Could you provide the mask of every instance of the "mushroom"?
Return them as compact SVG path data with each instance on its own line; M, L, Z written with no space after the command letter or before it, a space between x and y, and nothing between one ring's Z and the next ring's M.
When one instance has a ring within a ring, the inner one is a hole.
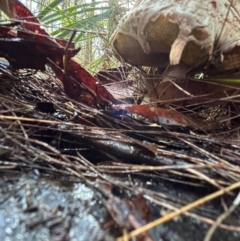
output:
M211 94L214 98L223 96L222 90L233 92L233 87L210 83L184 79L189 71L197 68L199 72L204 72L211 76L236 70L240 68L240 17L238 13L240 6L240 0L199 0L195 1L183 0L139 0L135 4L133 8L123 17L111 38L111 46L116 57L125 62L135 65L164 68L164 77L161 83L157 79L157 86L155 89L155 96L151 95L151 100L155 99L164 100L204 94ZM176 84L172 80L175 78L180 78L185 80ZM154 80L153 83L147 83L148 90L154 86Z

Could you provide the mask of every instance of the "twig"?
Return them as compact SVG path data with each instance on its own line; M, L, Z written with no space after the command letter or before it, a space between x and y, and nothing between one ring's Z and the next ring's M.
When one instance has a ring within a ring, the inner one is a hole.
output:
M230 215L236 208L240 203L240 191L239 193L233 202L233 203L229 209L224 212L224 213L220 215L216 221L211 227L208 231L204 239L204 241L210 241L213 234L217 228L222 222L222 221Z
M185 212L197 207L197 206L201 205L218 197L226 193L235 189L240 188L240 182L238 182L233 184L228 187L213 193L204 197L184 206L183 207L160 218L154 221L149 223L142 227L133 231L128 234L128 239L132 238L144 233L161 224L165 222L169 221L174 218ZM119 241L124 241L123 237L120 237L116 240Z

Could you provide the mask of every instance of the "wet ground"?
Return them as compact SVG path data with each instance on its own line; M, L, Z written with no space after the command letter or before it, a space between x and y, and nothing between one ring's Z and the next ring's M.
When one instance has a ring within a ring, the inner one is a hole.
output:
M66 241L64 240L81 241L115 240L116 237L121 236L121 231L117 227L113 227L103 230L100 225L107 222L107 212L100 199L99 195L95 195L94 191L82 183L76 180L68 180L60 181L61 177L44 177L36 170L21 174L0 172L1 177L0 182L0 240L5 241L36 240ZM180 216L177 220L169 222L154 229L151 233L155 240L164 241L186 241L190 240L199 241L203 241L209 225L195 218L184 216ZM206 195L206 191L200 190L194 190L188 187L181 186L168 183L154 183L133 179L133 182L137 184L159 192L163 195L170 197L169 204L178 199L185 200L189 202ZM220 198L205 206L201 209L197 210L197 214L202 215L210 219L218 216L223 210ZM240 233L226 230L218 228L210 241L240 241ZM240 209L238 208L226 221L227 225L240 226ZM166 208L149 203L152 210L152 220L158 218L163 212L167 212ZM230 196L223 199L227 203L231 203L234 198Z

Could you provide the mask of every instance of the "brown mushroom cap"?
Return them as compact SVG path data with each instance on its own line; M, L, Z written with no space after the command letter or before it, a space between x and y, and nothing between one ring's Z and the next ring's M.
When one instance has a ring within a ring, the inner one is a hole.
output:
M193 66L199 63L199 61L207 61L212 54L216 55L220 61L215 67L221 71L227 69L236 68L240 68L240 61L236 60L240 57L240 33L239 29L240 23L240 19L237 12L240 1L235 0L231 6L231 0L200 0L196 1L182 0L181 1L175 0L141 0L124 16L119 25L112 36L111 41L112 48L117 57L133 65L156 66L165 66L169 63L175 65L181 62L189 66ZM218 51L213 54L213 49Z

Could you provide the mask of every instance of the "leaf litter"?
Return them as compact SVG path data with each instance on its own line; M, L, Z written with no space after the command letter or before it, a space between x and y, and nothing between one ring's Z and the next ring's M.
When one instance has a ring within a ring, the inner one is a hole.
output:
M239 222L240 213L237 190L240 186L239 150L238 129L238 115L228 119L228 126L220 119L215 120L214 128L203 129L196 125L173 125L159 124L153 119L138 118L127 111L132 108L139 112L136 106L121 109L118 104L123 100L117 100L82 67L71 59L71 51L67 48L68 42L62 48L54 39L49 41L51 51L56 48L59 56L53 54L56 60L47 53L41 59L41 44L46 44L43 49L48 46L48 41L37 39L32 40L33 33L24 34L20 40L15 36L8 36L14 25L3 25L0 32L7 40L1 39L2 43L11 46L1 50L8 62L3 59L0 66L0 130L1 180L0 235L3 239L16 240L127 240L134 236L138 240L185 240L190 239L203 240L210 224L217 235L211 237L209 233L205 240L239 240L240 235ZM40 61L40 67L26 55L26 62L16 58L22 46L30 47L29 42L33 44L32 50ZM19 32L27 30L34 32L39 23L35 27L30 23L24 23ZM43 39L49 39L48 33L42 32ZM19 1L10 1L13 5ZM44 68L47 63L51 68ZM74 54L74 46L70 45ZM34 16L31 21L35 22Z

